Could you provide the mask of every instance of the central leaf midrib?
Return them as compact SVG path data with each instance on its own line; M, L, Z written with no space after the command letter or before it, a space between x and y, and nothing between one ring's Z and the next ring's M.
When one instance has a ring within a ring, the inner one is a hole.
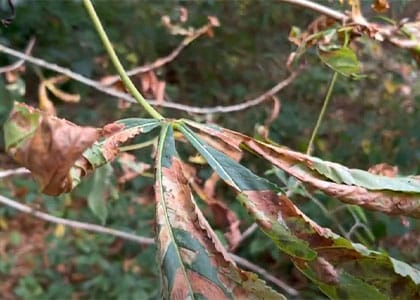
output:
M171 224L167 212L167 208L165 200L163 187L162 180L162 160L164 144L167 134L170 125L165 124L162 128L159 141L158 152L157 173L159 190L160 192L160 201L163 208L164 217L167 224L170 237L174 246L175 251L180 262L181 269L186 282L187 287L192 298L195 299L194 293L188 277L186 268L183 262L179 247L175 240L175 236L172 230Z

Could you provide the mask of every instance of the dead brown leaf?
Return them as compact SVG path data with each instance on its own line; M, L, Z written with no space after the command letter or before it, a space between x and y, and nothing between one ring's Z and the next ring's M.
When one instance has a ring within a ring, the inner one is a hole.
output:
M115 123L111 123L104 126L102 133L107 137L103 145L103 149L102 153L106 160L110 161L114 160L119 153L119 146L123 143L132 138L141 132L141 128L133 128L125 129L125 126L123 124Z
M388 0L375 0L373 4L371 6L374 11L378 13L382 13L387 11L390 7Z
M52 101L49 99L45 82L41 82L39 85L38 90L38 96L39 108L43 111L50 115L56 115L56 110Z
M142 91L147 95L151 97L153 97L159 102L163 102L165 93L166 82L158 79L154 71L150 69L150 71L144 73L140 73L139 75L141 83Z
M144 172L151 169L151 165L141 162L136 161L136 157L134 155L127 153L121 153L118 159L119 163L120 162L123 173L118 178L118 183L123 184L139 176Z
M95 142L99 138L99 133L97 129L90 127L81 127L66 120L57 118L44 113L41 117L40 122L32 137L27 140L24 144L15 149L13 155L14 159L22 165L29 169L36 180L40 184L42 193L54 196L68 192L72 189L72 181L69 173L70 169L83 152ZM13 119L13 115L9 118Z
M180 17L180 22L185 23L188 19L189 13L188 9L184 7L180 7L179 9Z
M383 163L375 165L368 169L368 172L378 175L390 177L395 177L397 176L399 171L397 166L393 166L385 163Z

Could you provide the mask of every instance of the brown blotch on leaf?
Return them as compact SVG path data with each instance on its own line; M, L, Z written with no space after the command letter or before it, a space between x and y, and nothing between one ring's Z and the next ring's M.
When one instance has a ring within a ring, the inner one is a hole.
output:
M311 263L316 274L319 280L320 280L325 283L330 284L338 284L339 282L339 272L332 264L322 257L318 256L316 260L315 261Z
M69 171L81 154L97 140L99 136L98 130L91 127L81 127L63 119L56 118L45 114L41 118L39 125L31 138L27 140L24 144L15 150L14 155L15 160L30 170L36 180L40 184L42 193L54 196L68 192L72 189L72 182Z
M125 128L124 124L114 123L116 122L105 125L101 130L101 135L105 137L107 137L116 133L120 131Z
M106 136L107 138L103 146L103 150L102 154L103 154L107 161L111 161L115 159L115 158L119 153L119 147L121 144L134 137L141 132L141 128L136 128L124 129L118 130L119 127L113 125L121 125L113 123L115 124L110 124L105 126L103 130L108 126L112 125L112 127L108 127L108 131L110 132L115 129L115 133L111 133Z

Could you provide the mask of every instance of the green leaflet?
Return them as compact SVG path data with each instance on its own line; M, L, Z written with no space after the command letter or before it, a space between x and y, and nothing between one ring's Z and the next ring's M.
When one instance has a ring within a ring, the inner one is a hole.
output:
M347 47L340 47L342 48L329 50L326 51L319 49L318 55L323 62L329 67L335 71L347 77L352 76L357 78L360 74L360 64L358 60L356 55L353 50Z
M354 185L363 187L370 190L388 190L400 192L415 193L420 193L420 180L412 177L396 177L394 178L372 174L366 171L357 169L350 169L339 164L321 160L321 159L315 157L311 157L312 165L308 165L311 169L315 170L329 179L339 184L343 183L349 185Z
M195 203L182 169L182 163L179 159L176 152L172 127L166 123L162 128L160 136L156 161L156 207L157 230L156 241L158 245L158 254L162 272L162 278L163 298L168 299L244 299L286 299L268 287L253 274L240 270L228 259L226 252Z
M316 252L309 247L307 242L298 238L290 231L286 222L281 216L275 216L269 211L270 207L265 205L271 201L277 201L276 193L280 189L270 182L256 175L249 170L221 152L211 147L205 143L192 131L186 125L180 125L179 129L223 180L240 192L242 196L239 198L241 202L251 213L256 220L261 224L265 224L262 229L276 244L277 246L289 255L306 260L313 260L316 256ZM294 219L294 226L301 226L300 220Z
M4 124L4 133L5 145L6 151L9 151L11 147L16 147L22 142L24 142L27 138L32 136L39 124L39 120L41 116L41 112L33 109L26 105L16 102L15 101L13 109L8 119Z
M16 100L21 100L25 93L25 83L20 77L16 82L12 83L6 83L4 79L0 77L0 97L1 101L0 110L0 124L4 124L9 114L13 107ZM0 135L1 137L1 132Z
M144 133L149 132L162 123L158 120L154 119L134 118L125 118L127 119L122 119L115 122L116 123L125 125L125 129L136 128L140 128L143 130L140 132Z
M113 173L113 169L110 164L106 164L97 169L93 175L91 189L88 195L87 199L89 207L93 213L95 215L99 218L102 224L105 224L108 214L107 202L106 200L109 195L109 188L113 186L110 183Z
M339 284L336 285L332 284L326 284L322 282L318 281L314 278L311 278L310 273L306 270L300 270L317 284L321 291L325 293L330 299L351 299L355 300L364 299L387 300L391 300L390 298L381 293L378 289L371 285L367 284L362 280L351 275L346 272L341 272L338 278Z
M257 176L248 169L244 167L221 152L208 145L197 136L194 132L184 125L180 125L179 129L191 143L209 163L211 167L215 170L222 179L239 191L261 191L272 190L281 191L274 184L267 180Z

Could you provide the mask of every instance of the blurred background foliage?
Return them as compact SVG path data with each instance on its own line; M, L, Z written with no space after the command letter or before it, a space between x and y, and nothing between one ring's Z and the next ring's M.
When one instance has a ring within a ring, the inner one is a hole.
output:
M125 1L96 1L95 6L113 43L125 66L129 69L155 60L170 53L183 37L171 35L161 22L162 15L177 20L180 6L189 10L186 26L199 27L207 23L207 16L216 16L222 25L214 30L214 36L201 37L185 48L174 61L155 71L158 78L166 82L166 100L196 106L211 106L236 104L257 96L288 76L285 60L295 48L287 39L292 25L304 30L317 15L307 10L272 1ZM0 210L0 295L5 299L154 299L161 297L158 290L159 282L154 247L140 245L111 237L66 228L45 223L1 205ZM314 155L352 167L366 169L383 162L398 166L401 174L418 174L420 155L420 83L418 66L406 51L367 40L353 43L365 76L360 81L339 76L328 111L315 144ZM7 27L1 27L0 43L23 51L32 36L37 40L32 55L71 69L95 80L115 73L89 20L80 1L23 1L16 1L16 19ZM294 192L293 198L304 211L322 225L375 249L380 249L419 267L420 225L415 219L391 217L346 206L320 193L310 193L302 188L294 189L296 183L280 172L248 156L244 158L248 165ZM312 49L305 57L307 67L292 84L278 94L281 104L280 112L269 128L270 140L304 153L321 107L327 84L332 72L320 62ZM113 164L114 172L108 175L111 188L106 194L108 211L106 226L153 237L154 223L153 179L146 174L124 183L118 182L122 167L118 161ZM0 180L0 193L57 216L94 223L102 222L89 209L86 201L92 185L92 176L71 194L55 198L40 195L33 181L27 175ZM137 106L121 107L117 100L74 81L62 85L64 91L81 95L81 102L77 104L53 102L59 116L74 122L98 127L123 117L146 116ZM238 248L236 253L254 262L301 291L300 299L323 299L322 295L308 282L261 232L257 231ZM193 116L173 110L161 109L162 113L171 117L188 116L200 121L208 120L255 137L273 110L271 101L264 104L236 113ZM26 63L25 71L18 76L22 99L35 107L38 102L38 87L40 80L57 74ZM413 1L393 1L388 16L397 19L414 16L420 9L419 2ZM7 113L7 99L18 99L19 88L13 88L6 78L0 78L0 117L2 121ZM252 222L230 193L220 186L217 192L241 218L241 230L246 229ZM153 162L150 149L132 152L141 163ZM16 167L0 148L1 169ZM12 64L16 58L0 54L0 65ZM7 1L0 1L1 16L9 15ZM203 179L209 173L205 166L198 166ZM323 1L341 10L340 1ZM364 3L366 13L372 15L369 3ZM225 229L214 226L222 236Z

